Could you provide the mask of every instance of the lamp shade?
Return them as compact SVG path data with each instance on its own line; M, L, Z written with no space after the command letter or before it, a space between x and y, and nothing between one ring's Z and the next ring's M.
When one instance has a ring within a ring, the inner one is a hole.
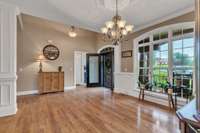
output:
M132 32L134 27L133 25L128 25L125 27L128 32Z
M112 37L116 37L117 36L116 31L112 31L111 33Z
M106 27L110 29L112 29L114 25L114 22L113 21L110 21L106 22Z
M105 34L109 31L108 30L106 27L102 27L104 28L101 28L101 32L104 34Z
M128 33L126 29L123 29L122 32L123 35L127 35Z
M39 55L36 59L36 61L41 62L39 61L44 61L46 59L43 55Z
M119 20L117 23L118 27L120 28L124 28L126 24L126 21L124 20Z
M69 37L72 37L73 38L77 36L77 33L75 31L75 27L73 26L71 26L70 31L68 33Z
M77 36L77 33L72 31L69 31L68 35L73 38Z

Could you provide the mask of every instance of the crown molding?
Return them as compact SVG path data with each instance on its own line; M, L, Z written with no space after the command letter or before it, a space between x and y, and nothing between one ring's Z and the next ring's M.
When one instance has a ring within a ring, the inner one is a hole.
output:
M134 32L136 32L152 26L162 23L169 20L180 16L193 11L195 10L195 7L191 7L187 8L178 12L176 12L167 16L161 18L151 22L147 24L142 25L137 28L134 29Z

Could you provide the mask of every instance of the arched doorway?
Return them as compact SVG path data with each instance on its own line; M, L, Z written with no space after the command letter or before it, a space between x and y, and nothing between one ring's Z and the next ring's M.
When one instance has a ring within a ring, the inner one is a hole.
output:
M115 87L114 83L115 75L115 74L120 72L121 68L121 45L113 46L115 45L105 45L96 51L98 52L96 53L88 53L87 56L87 61L86 65L87 71L87 87L97 87L102 86L107 87L103 85L102 66L103 64L102 57L103 59L102 54L109 51L109 49L111 53L112 51L112 70L111 75L112 73L112 79L110 76L110 78L112 81L112 86L111 86L107 88L111 88L113 91ZM107 64L109 67L109 64L107 60Z

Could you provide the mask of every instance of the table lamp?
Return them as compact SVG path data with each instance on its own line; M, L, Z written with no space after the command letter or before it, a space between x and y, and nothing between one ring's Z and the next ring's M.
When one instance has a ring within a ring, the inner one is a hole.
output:
M44 59L46 58L42 55L39 55L37 59L38 62L40 62L39 67L39 72L42 72L42 61L46 60Z

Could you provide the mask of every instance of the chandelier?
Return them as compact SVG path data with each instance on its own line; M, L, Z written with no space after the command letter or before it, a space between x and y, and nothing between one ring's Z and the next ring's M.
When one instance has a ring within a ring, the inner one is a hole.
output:
M105 24L105 25L106 26L101 28L101 32L103 33L104 37L104 41L113 41L111 42L115 45L121 44L120 43L124 38L126 36L132 32L134 27L133 25L126 25L126 21L121 18L121 16L119 16L118 11L118 0L116 0L116 15L113 17L111 21L107 21Z

